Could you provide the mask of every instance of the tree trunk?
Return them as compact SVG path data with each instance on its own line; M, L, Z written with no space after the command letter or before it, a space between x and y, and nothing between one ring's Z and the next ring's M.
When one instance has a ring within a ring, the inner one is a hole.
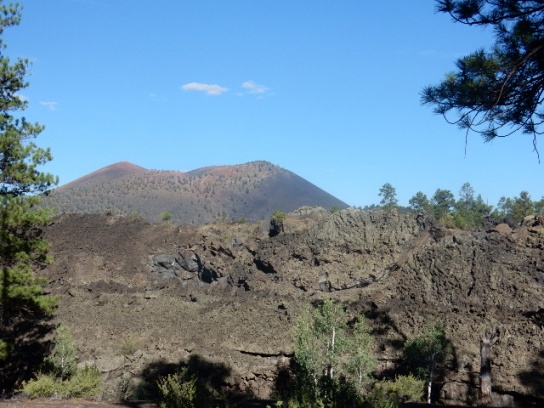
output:
M334 355L335 349L335 342L336 332L335 327L333 327L332 332L332 336L331 347L332 355ZM333 377L333 371L334 369L332 363L330 364L329 373L329 377L332 381Z
M434 370L434 360L429 371L429 375L427 387L427 403L430 404L431 404L432 392L432 385Z
M498 329L495 327L486 331L481 336L481 358L480 377L481 399L481 403L483 407L489 407L491 404L492 384L491 369L491 349L495 341L498 334Z
M430 404L431 404L431 400L432 384L432 379L430 379L428 380L427 389L427 403ZM432 377L432 374L431 375Z

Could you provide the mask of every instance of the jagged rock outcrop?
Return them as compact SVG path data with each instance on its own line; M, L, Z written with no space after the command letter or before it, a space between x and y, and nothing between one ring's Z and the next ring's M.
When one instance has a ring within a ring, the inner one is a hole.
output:
M159 358L174 362L194 356L229 366L229 374L223 379L225 387L253 390L258 396L267 396L274 387L275 367L292 354L292 330L300 311L327 295L345 303L350 315L365 314L375 335L380 363L378 373L399 368L402 343L434 321L441 321L455 348L443 377L437 379L436 394L449 403L475 398L478 390L479 352L480 335L493 323L501 333L492 353L494 390L508 398L526 396L544 399L542 377L544 370L543 296L544 292L544 235L536 218L514 228L499 225L476 231L451 231L420 214L391 211L363 211L350 208L332 215L323 210L305 209L284 218L284 233L269 238L267 223L181 227L173 225L150 225L138 220L94 215L62 216L45 231L51 241L56 262L44 271L51 281L50 290L62 297L58 319L74 329L82 360L94 361L118 354L119 343L129 336L138 338L139 358L125 364L135 381ZM119 369L105 373L112 388L121 377Z

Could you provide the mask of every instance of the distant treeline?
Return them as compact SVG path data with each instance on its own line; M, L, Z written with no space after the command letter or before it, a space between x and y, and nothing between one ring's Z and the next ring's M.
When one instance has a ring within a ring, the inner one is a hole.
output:
M528 191L521 191L518 197L501 197L496 207L486 203L480 194L476 194L472 186L467 182L461 187L457 200L451 190L437 189L430 199L425 193L418 191L409 201L409 210L431 214L445 226L453 228L472 228L486 225L492 222L498 222L505 221L509 223L518 223L527 216L544 212L544 196L538 201L533 201ZM363 208L370 209L382 207L388 209L398 207L395 188L390 183L386 183L380 189L379 196L382 198L379 205L371 205Z

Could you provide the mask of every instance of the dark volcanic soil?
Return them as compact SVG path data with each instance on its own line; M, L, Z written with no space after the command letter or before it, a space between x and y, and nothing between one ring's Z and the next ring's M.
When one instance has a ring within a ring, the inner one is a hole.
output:
M151 225L139 220L102 215L65 215L58 218L47 229L55 262L43 272L50 280L49 290L61 298L56 321L70 327L77 343L80 363L94 364L103 374L106 382L103 398L138 397L158 376L182 362L199 366L207 382L223 392L264 399L274 395L277 368L287 365L292 354L292 330L300 311L326 296L345 302L351 315L365 314L377 338L376 349L380 362L377 373L396 367L403 341L435 320L443 323L455 350L436 392L444 401L455 402L477 393L479 364L479 335L492 324L499 326L500 338L493 350L493 372L496 391L510 395L544 398L543 367L544 229L535 221L512 231L506 226L467 232L446 230L434 222L418 215L393 212L348 210L332 215L318 209L304 209L285 219L285 233L269 239L267 224L239 224L184 227L169 224Z

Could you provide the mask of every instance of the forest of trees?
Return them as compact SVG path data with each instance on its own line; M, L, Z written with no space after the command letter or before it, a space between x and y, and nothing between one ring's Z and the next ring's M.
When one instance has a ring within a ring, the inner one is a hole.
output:
M506 222L514 225L518 224L527 216L544 212L544 196L534 201L527 191L521 191L518 197L510 197L502 196L495 207L489 204L482 198L481 194L477 194L471 184L467 182L461 186L457 197L449 190L438 188L430 198L424 192L419 191L410 198L408 209L413 211L427 213L432 215L447 227L464 229L482 226L492 223ZM386 209L399 208L395 189L390 183L385 183L380 189L378 194L381 198L380 206L373 205L365 207L365 209L380 207Z

